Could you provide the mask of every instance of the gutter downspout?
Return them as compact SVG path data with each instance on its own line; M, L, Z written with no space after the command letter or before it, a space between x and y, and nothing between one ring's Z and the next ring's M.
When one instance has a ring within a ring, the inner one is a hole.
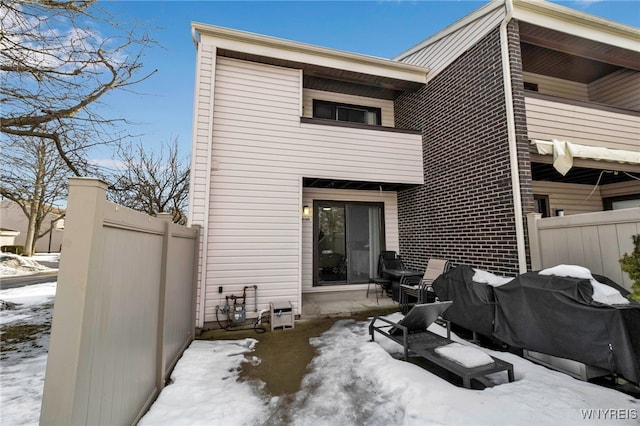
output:
M517 246L519 271L521 274L527 272L525 243L521 193L519 176L518 157L513 103L508 40L507 27L513 16L513 5L512 0L504 0L506 12L504 19L500 26L500 37L503 77L503 84L505 92L505 101L507 124L507 129L511 174L514 208L516 239Z

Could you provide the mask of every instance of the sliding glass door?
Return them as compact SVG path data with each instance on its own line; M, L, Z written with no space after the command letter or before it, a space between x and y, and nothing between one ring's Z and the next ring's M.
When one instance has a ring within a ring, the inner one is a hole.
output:
M384 234L383 203L340 202L330 201L315 201L314 206L314 261L315 269L314 285L328 285L366 283L375 272L377 257L384 244Z

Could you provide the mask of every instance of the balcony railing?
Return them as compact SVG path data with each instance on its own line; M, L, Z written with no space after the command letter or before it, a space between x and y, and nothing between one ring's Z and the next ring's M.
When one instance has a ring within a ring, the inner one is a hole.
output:
M527 126L529 139L546 140L557 139L570 141L579 144L634 151L638 149L640 141L640 112L607 106L601 104L572 100L530 92L526 92L525 97Z

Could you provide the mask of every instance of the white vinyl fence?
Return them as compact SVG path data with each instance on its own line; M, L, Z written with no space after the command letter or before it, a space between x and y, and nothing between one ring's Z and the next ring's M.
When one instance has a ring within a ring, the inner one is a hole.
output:
M541 214L533 213L528 215L528 224L532 269L537 270L561 264L570 264L583 266L590 269L592 273L606 276L629 290L632 284L627 274L622 271L619 261L625 253L631 253L634 249L632 236L640 233L640 208L625 209L573 215L558 217L541 218Z
M106 201L106 184L96 179L71 178L65 226L40 422L44 425L123 425L136 423L158 395L173 366L194 337L195 316L196 254L199 230L173 224L169 218L156 218Z

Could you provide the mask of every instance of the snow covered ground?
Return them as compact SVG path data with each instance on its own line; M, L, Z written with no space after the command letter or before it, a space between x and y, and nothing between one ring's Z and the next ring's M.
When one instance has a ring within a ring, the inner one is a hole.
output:
M483 390L470 390L458 387L413 364L399 360L401 347L388 339L380 338L375 342L369 342L368 323L346 320L338 322L320 337L311 340L318 352L299 392L290 400L281 401L264 394L259 384L237 382L238 370L243 362L260 362L250 356L255 340L247 339L236 341L195 341L186 352L173 373L173 384L165 388L153 407L141 421L141 425L285 424L304 425L537 425L582 425L590 417L589 424L639 424L640 401L619 392L576 380L564 374L546 369L514 355L477 348L514 364L516 381L508 384L506 373L497 373L490 378L497 385ZM432 331L444 333L439 326L433 324ZM454 339L466 345L472 344L458 338ZM395 314L391 318L397 321L401 315Z
M56 282L52 282L5 290L0 290L0 325L3 339L0 360L0 425L38 425L44 381L53 303L56 290Z
M141 425L247 425L264 424L325 425L485 425L493 424L524 425L621 424L639 424L640 401L620 392L576 380L564 374L552 371L511 354L494 352L454 337L460 343L499 357L514 364L516 381L507 384L506 373L497 373L489 378L496 385L481 391L460 388L413 364L399 360L401 347L390 340L380 337L374 342L369 342L368 323L343 319L319 337L310 340L318 352L298 392L290 398L268 396L261 383L238 381L239 370L244 362L260 363L252 352L257 340L194 341L177 365L172 376L173 383L165 388L151 409L141 421ZM3 352L0 367L0 425L36 424L39 416L49 332L41 329L35 339ZM22 288L0 291L0 300L21 305L0 313L1 326L21 324L45 325L50 321L51 305L55 292L55 282ZM445 333L438 325L432 325L433 332ZM389 319L400 320L400 314L392 314Z

